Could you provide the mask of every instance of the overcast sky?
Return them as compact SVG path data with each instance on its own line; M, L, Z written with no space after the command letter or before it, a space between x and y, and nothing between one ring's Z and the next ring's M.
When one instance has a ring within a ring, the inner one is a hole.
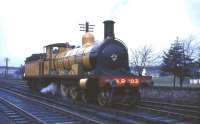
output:
M10 65L17 66L24 63L25 58L33 53L43 52L43 46L51 43L62 42L70 42L71 44L80 45L81 43L81 37L83 33L79 31L79 24L88 21L92 24L96 25L94 31L95 39L101 41L103 38L103 21L109 19L115 20L115 33L116 37L124 41L129 48L136 48L145 45L150 45L158 52L168 48L173 40L178 36L182 38L186 38L192 35L200 40L200 0L97 0L23 0L0 0L0 66L4 64L4 57L10 57Z

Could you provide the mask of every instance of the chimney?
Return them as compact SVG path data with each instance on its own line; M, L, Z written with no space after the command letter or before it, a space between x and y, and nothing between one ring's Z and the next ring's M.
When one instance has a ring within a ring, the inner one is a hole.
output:
M104 39L109 38L115 39L113 38L115 38L114 33L114 24L115 22L111 20L107 20L103 22L104 24Z

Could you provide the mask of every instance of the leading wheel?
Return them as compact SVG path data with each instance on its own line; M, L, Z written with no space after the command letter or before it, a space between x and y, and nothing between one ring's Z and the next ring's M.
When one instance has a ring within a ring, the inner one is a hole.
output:
M132 107L134 107L140 103L140 94L139 90L136 89L134 93L132 94L132 98L130 102L129 101L129 106Z
M88 103L89 101L89 99L86 93L87 92L82 92L81 95L81 99L84 103Z
M109 91L106 91L102 90L102 92L101 90L97 96L97 101L100 106L107 106L111 104L110 94Z

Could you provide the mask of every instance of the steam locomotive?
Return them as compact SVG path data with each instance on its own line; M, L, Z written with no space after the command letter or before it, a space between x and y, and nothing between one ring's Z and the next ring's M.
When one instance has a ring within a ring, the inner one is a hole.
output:
M77 100L81 100L86 103L89 102L97 102L101 106L105 106L110 105L114 103L119 103L131 105L134 105L138 103L140 99L140 96L138 88L141 82L147 81L151 81L151 77L145 76L136 76L131 74L129 66L128 53L127 47L125 45L121 40L115 38L114 33L114 24L115 22L111 20L106 20L108 21L104 21L104 40L101 42L95 42L95 38L89 31L89 25L90 24L86 23L85 28L85 33L82 37L82 47L76 47L68 43L61 43L51 44L44 47L46 51L45 53L33 54L25 60L25 71L24 78L31 89L35 91L41 91L46 88L50 85L56 86L56 93L60 93L61 96L70 98L75 101Z

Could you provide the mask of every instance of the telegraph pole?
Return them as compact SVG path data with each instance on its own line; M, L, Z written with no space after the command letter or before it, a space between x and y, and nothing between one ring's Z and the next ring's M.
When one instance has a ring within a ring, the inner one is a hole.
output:
M5 78L7 78L8 74L8 66L9 58L6 57L5 60L6 65L5 68Z

